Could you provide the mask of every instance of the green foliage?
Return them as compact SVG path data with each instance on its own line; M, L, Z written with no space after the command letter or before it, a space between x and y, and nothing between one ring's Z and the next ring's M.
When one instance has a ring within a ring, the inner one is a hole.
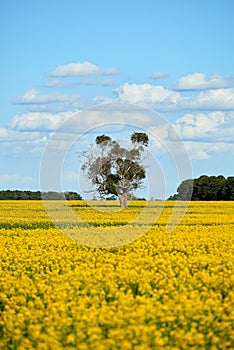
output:
M185 180L181 183L177 190L178 192L177 199L182 200L200 200L204 201L215 200L234 200L234 177L229 177L226 179L223 175L215 176L211 176L203 175L198 178Z
M227 185L227 194L230 200L234 200L234 176L230 177L228 177L226 181Z
M178 198L177 199L178 195L179 194L175 194L171 195L168 199L169 200L177 200Z
M131 137L131 141L134 143L141 143L145 146L148 146L149 139L147 134L145 133L138 132L134 132Z
M97 136L96 139L96 144L100 144L104 142L104 143L108 143L106 142L111 141L111 138L110 137L103 134L104 135Z

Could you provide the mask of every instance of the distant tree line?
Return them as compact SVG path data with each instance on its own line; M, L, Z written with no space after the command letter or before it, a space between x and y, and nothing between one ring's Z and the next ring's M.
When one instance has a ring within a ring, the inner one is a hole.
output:
M0 200L41 200L42 198L48 200L60 200L64 199L64 195L67 200L81 200L82 198L78 193L70 191L62 193L51 191L47 192L33 191L25 190L27 191L21 190L1 190L0 193Z
M189 179L182 181L177 190L177 194L170 197L170 199L187 200L195 200L208 201L215 200L213 201L222 200L234 200L234 176L229 177L225 178L225 177L221 175L217 176L211 176L203 175L198 178L193 179Z

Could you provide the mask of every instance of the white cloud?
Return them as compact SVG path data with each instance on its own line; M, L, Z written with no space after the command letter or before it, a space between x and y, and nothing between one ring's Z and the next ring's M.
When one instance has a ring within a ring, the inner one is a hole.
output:
M175 130L177 131L181 138L188 139L200 138L207 137L211 137L217 127L225 123L225 112L212 112L207 114L202 113L196 114L186 114L181 118L177 119L174 125Z
M234 128L234 121L233 114L228 112L222 112L213 112L206 114L202 113L194 114L186 114L181 118L177 119L172 125L165 124L150 128L150 131L155 137L153 144L157 152L161 152L166 148L175 150L175 152L179 153L184 150L178 148L180 144L179 139L183 142L189 154L192 159L207 159L213 154L226 152L234 154L234 144L233 140Z
M18 131L10 129L0 129L0 151L2 155L8 156L17 155L17 157L21 154L25 156L25 154L30 155L28 154L39 155L47 141L47 138L45 134L34 131L35 132Z
M48 104L62 102L71 102L79 100L80 96L77 94L73 95L69 94L61 94L57 93L51 94L40 94L37 90L33 89L30 89L25 92L22 96L17 98L14 102L16 104Z
M105 69L101 68L94 64L87 61L82 63L79 62L62 65L58 66L55 70L47 74L48 76L55 77L74 77L81 76L79 77L88 76L98 76L103 75L105 76L118 74L117 70L113 68L109 68Z
M10 127L11 128L20 131L41 131L54 130L59 127L62 123L63 122L69 118L75 113L73 112L66 112L58 114L55 114L43 112L31 112L33 113L28 113L20 115L15 115L12 119L9 125Z
M95 96L92 101L92 102L94 105L98 105L109 104L114 103L116 102L114 98L105 96Z
M234 89L220 89L205 91L199 93L191 96L185 95L179 92L166 89L162 86L155 86L151 84L132 84L126 83L115 90L117 98L113 99L98 97L93 99L93 102L104 104L90 109L80 111L76 113L71 111L67 112L58 112L52 113L36 111L14 116L9 124L8 129L4 128L0 128L0 141L5 143L15 141L20 143L18 150L31 146L36 148L38 144L42 145L46 140L48 136L48 132L54 131L67 120L68 122L64 129L60 129L60 137L56 141L60 142L64 137L68 137L65 143L66 146L70 138L69 134L80 135L92 130L122 130L127 124L141 126L146 128L155 126L160 134L160 138L166 142L175 143L172 147L176 147L176 139L174 132L179 134L183 138L187 144L191 143L190 148L195 150L194 154L201 158L207 157L209 153L205 148L201 148L199 152L195 145L199 142L212 144L219 143L220 147L225 144L231 144L233 141L234 127L233 123L234 119L234 112L226 111L229 109L234 109ZM187 110L191 112L195 110L203 110L202 113L187 113L173 123L172 128L167 128L153 116L148 108L148 114L141 109L137 110L137 105L133 111L131 104L139 104L148 106L159 110L178 111ZM30 104L33 101L41 106L48 100L52 101L55 94L49 95L44 95L35 90L28 90L21 98L22 103ZM67 96L67 99L72 99L74 95L58 95L61 96ZM209 150L218 151L218 148L209 146ZM24 139L28 142L28 146L23 146ZM217 110L209 113L203 111L215 109ZM105 103L110 103L110 105L105 105Z
M46 132L55 131L61 126L60 130L57 132L64 133L73 133L78 135L94 128L114 130L121 129L126 124L141 125L143 126L151 124L154 122L152 118L140 110L132 112L127 110L125 105L121 108L120 104L109 105L97 106L91 109L83 110L76 112L49 113L43 112L31 112L20 115L15 115L9 123L9 129L0 129L0 136L9 137L9 133L37 132Z
M182 97L179 93L165 89L163 86L156 86L149 84L132 84L126 83L115 90L119 100L123 102L126 102L134 104L153 104L159 107L163 107L167 109L175 108L175 107Z
M24 132L7 128L0 128L0 142L5 143L11 143L15 141L23 142L34 141L38 140L40 138L40 134L38 131L30 132L26 131Z
M164 79L168 77L168 74L165 73L161 71L157 71L153 73L149 76L150 79L155 80Z
M47 141L47 136L44 134L37 131L20 131L4 128L0 129L0 151L2 155L16 155L23 154L25 157L25 154L30 155L28 154L39 155Z
M178 90L198 90L211 89L215 89L228 88L233 86L234 84L234 77L228 76L223 76L216 74L213 75L209 78L207 78L205 74L199 73L193 73L195 74L190 74L186 76L182 77L176 82L175 87Z
M229 88L231 89L221 89L204 91L199 94L199 95L183 98L182 102L180 106L182 109L186 109L209 110L234 110L234 88Z
M177 110L181 111L182 110L234 110L234 88L226 89L220 89L204 91L200 92L198 95L184 96L179 92L167 89L162 86L155 86L151 84L132 84L126 83L113 91L117 96L117 102L125 102L135 104L140 104L147 105L153 108L164 111Z

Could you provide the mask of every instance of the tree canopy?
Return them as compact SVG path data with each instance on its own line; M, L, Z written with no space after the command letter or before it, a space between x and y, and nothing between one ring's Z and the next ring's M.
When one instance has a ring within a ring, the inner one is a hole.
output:
M198 178L193 179L189 179L182 181L177 190L178 194L177 195L177 199L182 200L234 200L234 178L233 176L225 178L225 177L221 175L217 176L211 176L203 175Z
M95 143L96 145L83 154L85 161L82 168L88 179L98 192L101 197L108 198L108 195L114 195L119 198L121 207L126 207L128 198L135 190L141 186L146 176L145 167L143 161L147 155L146 149L149 141L147 133L135 132L130 137L131 144L130 147L122 146L120 142L113 140L108 136L104 134L96 137Z

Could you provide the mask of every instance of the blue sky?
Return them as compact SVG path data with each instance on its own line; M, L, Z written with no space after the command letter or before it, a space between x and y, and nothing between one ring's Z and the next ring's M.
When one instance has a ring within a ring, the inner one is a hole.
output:
M159 112L166 122L157 128L157 118L146 119L141 126L154 133L159 133L162 143L172 145L173 140L168 128L169 122L182 139L191 160L194 178L203 174L233 176L234 88L234 24L233 20L234 4L232 0L205 0L187 1L183 0L107 1L57 1L13 1L9 0L0 2L1 91L0 104L0 148L1 156L0 189L39 189L40 165L44 149L53 132L76 112L98 104L114 103L135 104ZM152 151L161 161L160 165L166 184L166 196L176 192L178 180L171 168L171 162L167 162L165 153L157 142L152 142ZM76 175L77 170L76 159L72 154L67 162L63 185L65 189L77 190ZM84 149L93 139L93 132L89 137L86 132L88 127L98 125L98 120L86 115L86 120L80 118L77 134L85 133L86 137L78 142L77 148ZM150 195L157 198L160 194L155 180L155 188ZM119 121L114 112L110 117L110 121ZM135 119L128 115L126 122L133 123Z

